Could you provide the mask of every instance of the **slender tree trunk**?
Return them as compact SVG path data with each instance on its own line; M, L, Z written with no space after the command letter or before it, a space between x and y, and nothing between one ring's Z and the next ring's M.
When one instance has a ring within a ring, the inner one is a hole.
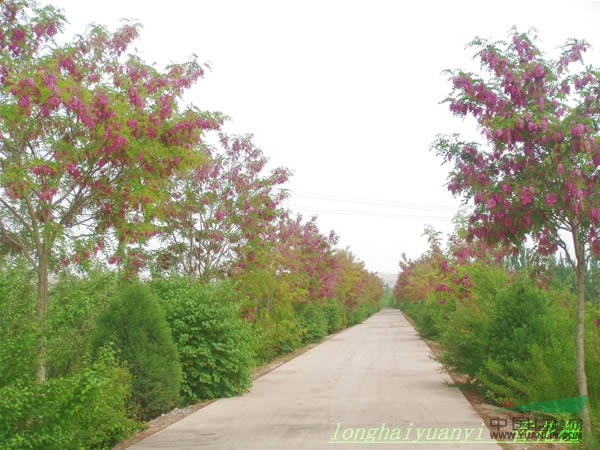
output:
M193 266L193 254L194 250L193 235L193 229L191 229L190 232L189 240L188 259L188 276L191 282L191 279L192 281L194 275Z
M47 305L48 301L48 276L49 256L44 248L39 257L39 262L37 270L38 276L38 315L40 336L38 354L38 364L36 377L37 383L43 383L46 379L46 359L47 353L46 330Z
M580 240L577 231L573 231L573 236L576 259L577 293L577 310L576 355L577 376L578 390L580 399L583 403L582 418L584 435L591 438L591 424L588 403L588 394L587 379L585 371L584 343L585 305L585 252L584 245Z
M267 310L270 316L271 313L272 305L273 292L272 294L272 292L267 295Z

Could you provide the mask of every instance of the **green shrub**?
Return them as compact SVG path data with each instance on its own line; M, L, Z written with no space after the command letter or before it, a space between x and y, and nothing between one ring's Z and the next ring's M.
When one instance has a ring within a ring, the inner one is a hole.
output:
M348 327L349 326L348 319L348 312L346 308L342 305L340 305L340 329L344 329Z
M370 304L361 303L353 309L350 309L347 314L347 325L349 326L361 323L365 321L366 319L379 310L379 305L375 304Z
M576 367L575 313L574 298L565 305L561 300L564 296L552 291L538 291L540 296L545 296L547 306L538 308L539 314L536 320L531 320L531 325L519 333L521 338L527 340L511 359L501 353L498 358L493 351L478 374L480 381L485 384L489 396L498 401L510 396L516 403L531 403L577 396ZM589 398L593 407L600 402L600 336L589 315L587 317L585 343L586 370L588 381Z
M38 322L36 310L36 293L34 285L35 275L31 270L26 269L24 265L4 266L0 274L0 387L14 382L20 378L33 379L37 364L37 351L39 343Z
M427 298L413 303L409 303L405 308L405 310L414 321L418 332L422 336L429 339L436 339L440 333L441 316L449 308L449 304L440 304L439 301L434 298Z
M313 302L305 302L295 304L296 315L297 313L296 321L301 331L302 341L305 343L314 343L320 341L327 333L328 325L324 310L317 304Z
M466 375L473 381L490 351L482 343L481 327L483 319L480 313L480 307L475 300L469 300L465 302L455 302L455 312L449 318L448 322L441 328L439 341L442 345L442 352L439 360L456 373L462 375Z
M600 424L600 327L596 323L600 312L593 311L590 304L590 309L586 312L585 349L585 361L589 396L591 407L590 414L596 414L596 438L600 441L600 429L597 425ZM570 321L571 328L574 328L575 321Z
M119 294L100 316L95 336L93 340L93 348L97 349L111 343L117 351L118 357L128 363L133 379L132 399L136 406L139 416L144 419L152 418L178 405L181 382L181 368L174 343L164 313L148 288L140 284L132 284L121 287Z
M446 318L438 322L441 328L440 340L443 350L441 361L457 373L467 375L484 387L488 397L501 404L506 398L518 404L532 403L577 396L575 362L575 300L572 293L556 290L542 290L537 288L532 280L524 276L516 276L509 283L508 276L501 269L492 267L473 267L471 274L473 283L471 299L455 303L455 310ZM587 315L586 334L586 367L590 397L593 406L598 403L600 390L600 336L593 322L594 315L590 308Z
M191 284L187 278L174 278L154 280L151 284L165 310L179 354L183 372L182 394L187 401L211 398L226 397L243 393L251 384L251 370L254 364L254 352L253 345L256 339L252 332L252 325L240 316L239 295L232 285L225 282L201 285L196 283Z
M399 307L413 318L421 334L438 338L442 348L441 361L456 373L467 375L486 393L487 397L500 404L509 399L517 405L577 397L575 333L576 327L574 294L558 284L554 289L538 289L533 280L521 273L511 277L499 267L473 264L468 269L472 282L470 299L448 300L441 310L432 297L415 303L402 302ZM600 329L594 324L598 315L590 301L587 306L586 319L585 352L589 397L592 417L599 421L600 383Z
M322 308L324 312L327 323L327 333L332 333L342 329L343 310L341 306L337 303L335 299L328 299L323 303Z
M510 361L526 361L530 355L529 346L536 344L542 345L552 337L545 323L544 318L548 313L548 305L547 296L544 292L537 288L531 279L519 277L504 289L498 291L492 307L486 316L483 333L485 341L481 343L488 348L494 360L504 364Z
M101 351L99 359L90 367L70 376L51 379L42 384L32 384L21 382L0 388L0 449L43 449L48 450L109 449L118 441L127 437L138 427L137 423L128 418L127 401L131 387L131 379L127 369L117 366L111 352Z
M255 356L255 362L259 365L265 364L277 356L278 353L275 344L275 328L276 324L269 315L265 313L257 318L252 327L253 337L253 349Z
M508 397L519 403L537 402L567 397L576 396L575 363L575 323L568 308L554 302L555 292L538 290L532 280L524 277L517 277L512 283L497 292L492 304L487 308L483 325L480 329L480 345L490 350L477 373L477 378L486 386L489 396L499 402Z
M84 362L84 357L89 351L92 337L95 333L96 325L99 314L110 304L117 291L118 276L114 272L95 270L82 277L67 273L62 274L56 284L50 288L47 325L47 345L48 359L47 372L49 377L63 376L81 369Z
M486 265L471 265L468 270L472 281L471 298L454 302L454 309L452 313L445 317L443 321L438 321L439 327L439 341L443 348L440 361L459 374L466 375L471 379L475 379L486 359L498 346L488 332L488 323L493 313L498 293L508 285L509 279L507 274L500 268Z
M254 332L256 337L254 345L257 363L262 364L266 363L276 357L291 352L302 345L300 330L294 321L283 319L276 321L268 314L262 314L253 325Z
M386 307L394 308L398 308L399 304L398 300L394 297L392 289L388 287L386 287L384 291L384 294L380 302L381 306Z
M357 307L355 309L351 309L348 311L347 320L347 325L350 326L358 324L363 322L366 318L366 314L363 308Z
M277 323L275 339L278 354L286 354L298 348L302 345L301 331L298 327L296 323L290 320L284 319Z

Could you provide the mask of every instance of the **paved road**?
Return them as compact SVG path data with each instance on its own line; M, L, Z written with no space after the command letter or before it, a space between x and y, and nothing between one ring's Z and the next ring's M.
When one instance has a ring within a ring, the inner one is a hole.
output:
M500 449L496 444L491 444L488 429L458 389L446 386L451 380L430 357L430 351L398 310L386 309L371 317L364 323L344 331L255 381L253 388L243 396L219 400L129 448L136 449L276 449L280 450L313 449L366 449L383 448L412 449L433 449L462 448L471 450ZM379 444L366 441L377 439Z

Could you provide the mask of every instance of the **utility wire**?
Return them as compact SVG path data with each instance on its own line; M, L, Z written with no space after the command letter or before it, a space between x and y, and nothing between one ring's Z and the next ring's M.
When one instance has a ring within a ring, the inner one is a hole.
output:
M339 203L346 203L372 206L391 207L421 211L434 212L446 212L454 214L458 209L456 206L448 204L441 204L414 202L398 201L393 201L377 199L371 199L350 197L337 195L322 194L292 190L288 190L291 199L298 197L306 199L311 199Z
M293 205L293 210L302 210L317 213L351 216L386 218L396 218L408 220L414 220L418 221L427 220L446 221L451 220L453 216L449 215L418 215L398 213L388 212L390 213L372 211L350 210L335 209L309 206Z

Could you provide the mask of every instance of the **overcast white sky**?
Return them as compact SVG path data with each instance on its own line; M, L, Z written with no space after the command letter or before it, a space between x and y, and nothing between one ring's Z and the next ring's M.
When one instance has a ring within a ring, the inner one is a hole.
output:
M402 253L415 258L427 248L422 229L428 223L447 234L452 230L451 219L460 204L444 188L447 172L429 149L436 134L465 130L471 125L451 116L446 106L438 103L448 94L450 86L442 69L473 67L472 54L464 45L476 36L505 39L512 24L524 31L534 26L539 32L542 47L550 56L568 37L583 38L600 49L600 0L413 1L353 0L254 1L250 0L119 0L43 0L63 8L70 23L66 33L81 33L91 21L115 28L123 17L136 20L144 26L136 46L145 60L160 65L187 60L193 53L213 67L191 92L187 100L206 110L219 110L233 118L227 129L237 133L254 133L256 142L271 159L271 166L286 166L296 173L287 187L293 192L289 207L307 216L318 215L320 227L325 234L332 228L341 236L340 247L348 247L374 271L395 273ZM589 63L600 67L600 54L596 48L586 56Z

